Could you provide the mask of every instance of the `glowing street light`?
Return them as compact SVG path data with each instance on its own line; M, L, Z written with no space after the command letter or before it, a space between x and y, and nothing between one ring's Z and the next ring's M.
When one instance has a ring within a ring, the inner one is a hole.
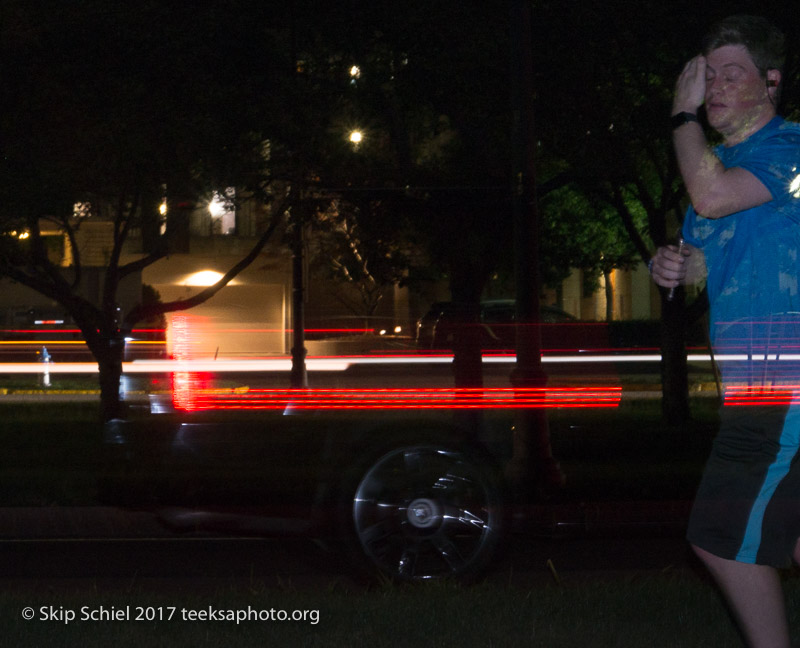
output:
M363 140L363 133L359 130L352 130L349 135L349 140L353 145L357 147Z

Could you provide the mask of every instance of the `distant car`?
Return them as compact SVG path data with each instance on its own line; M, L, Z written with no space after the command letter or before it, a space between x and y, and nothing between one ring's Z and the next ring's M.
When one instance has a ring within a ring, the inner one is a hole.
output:
M418 348L427 349L434 348L434 336L438 322L443 318L452 317L456 307L452 302L442 301L432 303L430 308L417 322L416 334L417 344Z
M540 331L543 350L579 350L604 348L608 346L608 336L606 323L582 322L567 312L554 306L546 305L540 307ZM516 347L516 301L511 299L481 301L479 305L478 337L482 350L507 351L512 352ZM417 348L425 350L451 350L458 331L466 325L458 305L452 302L436 302L417 323Z

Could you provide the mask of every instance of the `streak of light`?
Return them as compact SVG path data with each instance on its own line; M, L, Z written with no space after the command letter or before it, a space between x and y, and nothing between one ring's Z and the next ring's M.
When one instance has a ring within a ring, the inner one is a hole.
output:
M81 330L77 328L59 328L55 329L0 329L0 334L81 334ZM165 329L131 329L133 334L149 333L160 334L165 334ZM50 324L57 323L56 321L49 321L45 324ZM38 340L29 340L33 344L38 343Z
M50 339L45 340L38 340L34 342L27 340L1 340L0 345L6 346L7 345L20 345L31 346L52 345L50 346L59 345L85 345L84 340L72 340Z
M769 406L788 405L800 403L800 385L778 385L774 386L730 386L726 388L724 395L724 402L726 406Z
M146 359L123 362L123 373L166 373L178 371L209 372L243 372L266 371L284 372L291 370L291 357L281 356L272 358L198 358L190 360L158 359ZM310 356L306 360L309 371L344 371L356 365L415 365L452 363L453 355L436 355L368 356ZM638 363L660 362L661 358L659 354L631 355L598 355L577 354L573 355L545 355L542 359L543 364ZM52 373L97 373L97 364L93 362L50 362L48 370ZM0 373L40 373L43 367L41 362L0 363ZM485 364L513 364L516 360L515 355L488 355L483 358ZM691 362L711 362L710 355L690 354L687 359ZM746 355L738 356L716 356L718 362L747 359ZM800 356L781 355L780 360L799 360Z
M302 410L313 409L338 410L413 409L519 409L542 408L612 408L618 406L621 398L621 387L547 387L543 388L485 388L390 389L264 389L242 390L198 389L175 399L175 406L186 411L241 409L250 410L281 409Z

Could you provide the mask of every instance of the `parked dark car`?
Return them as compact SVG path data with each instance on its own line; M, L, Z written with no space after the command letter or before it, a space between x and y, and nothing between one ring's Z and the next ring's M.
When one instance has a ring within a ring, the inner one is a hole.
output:
M417 348L424 350L452 350L455 337L466 326L477 326L479 339L482 350L513 352L516 347L516 300L503 299L482 301L479 305L478 321L472 324L465 321L464 310L453 302L435 302L417 324ZM554 306L544 305L540 307L540 321L538 325L543 350L558 351L594 350L605 349L609 346L608 328L605 323L580 321L570 314ZM532 324L527 330L533 332Z
M461 425L450 410L420 413L412 409L379 412L349 408L333 411L295 409L290 402L284 409L225 412L219 411L153 414L107 423L104 434L104 471L100 490L105 503L157 512L165 523L176 529L261 534L307 534L334 539L360 571L402 581L418 581L446 577L468 579L480 573L490 563L505 526L499 465L490 449L488 426L482 438L476 438L474 427Z
M490 566L505 532L529 533L553 538L589 532L682 532L716 424L710 417L692 425L691 430L641 429L644 409L605 409L603 417L580 406L575 417L558 415L549 420L555 454L569 476L564 487L542 499L534 488L524 493L504 485L518 411L488 407L477 413L472 402L464 409L358 409L350 398L337 409L304 408L292 401L282 408L265 407L248 409L145 413L107 423L104 433L101 497L107 504L152 511L177 532L270 535L299 535L321 538L364 576L414 582L445 578L473 580ZM222 394L220 404L227 407L234 399ZM326 398L313 390L308 399ZM485 402L497 398L494 388Z

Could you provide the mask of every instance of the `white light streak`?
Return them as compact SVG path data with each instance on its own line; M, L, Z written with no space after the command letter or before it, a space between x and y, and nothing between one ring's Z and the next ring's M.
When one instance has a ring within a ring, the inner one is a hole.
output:
M291 357L282 357L250 359L231 358L179 360L136 360L123 363L123 373L130 374L184 372L271 372L287 372L291 370ZM307 357L306 366L309 371L340 372L358 365L409 365L452 364L453 355L441 355L377 356L353 356ZM546 355L542 359L543 364L652 363L661 361L660 354L626 355L565 355ZM97 364L92 362L52 362L47 366L50 373L70 374L89 374L98 372ZM43 363L39 362L24 363L0 363L0 373L16 374L27 373L37 374L43 372ZM517 361L514 355L492 355L483 357L484 364L513 364ZM748 355L716 355L715 360L719 362L748 360ZM707 354L689 354L688 362L711 362L711 357ZM767 360L800 361L800 354L786 354L779 357L769 356ZM751 357L756 361L763 360L763 355Z

